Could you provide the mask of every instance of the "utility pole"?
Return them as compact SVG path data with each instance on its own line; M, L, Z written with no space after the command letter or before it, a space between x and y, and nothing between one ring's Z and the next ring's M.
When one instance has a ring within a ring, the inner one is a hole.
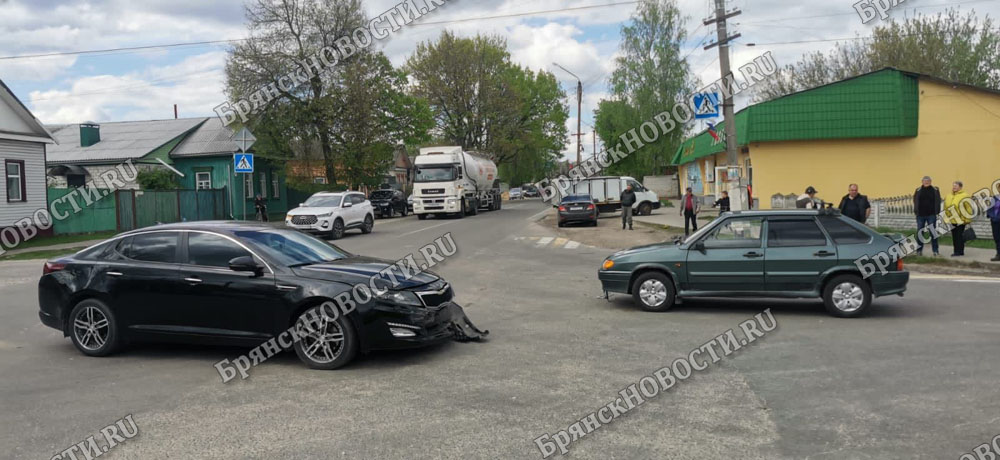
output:
M582 140L582 95L583 87L580 78L562 66L554 62L552 64L561 69L577 79L578 83L577 87L578 105L578 127L577 138L578 136L577 160L576 165L581 164Z
M704 47L705 51L718 45L719 51L720 72L723 86L722 103L725 127L727 162L729 166L739 166L739 161L734 112L734 105L732 85L733 81L729 57L729 42L741 36L739 33L728 37L726 20L742 13L738 8L728 13L724 9L726 0L715 0L715 16L704 21L705 26L713 23L717 23L717 41Z

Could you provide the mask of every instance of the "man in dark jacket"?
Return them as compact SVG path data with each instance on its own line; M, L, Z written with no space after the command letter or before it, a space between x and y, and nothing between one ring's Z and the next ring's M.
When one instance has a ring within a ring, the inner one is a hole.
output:
M943 199L938 188L932 185L932 179L928 176L923 176L921 187L917 188L914 194L914 209L917 221L917 228L918 232L925 227L935 227L938 213L940 212ZM939 256L939 246L937 234L929 229L926 232L932 237L932 249L935 256ZM918 244L917 254L922 255L924 243L922 238L917 238Z
M622 229L624 230L627 224L629 230L632 230L632 211L633 211L632 207L636 201L636 197L631 185L627 185L626 189L621 194L622 216Z
M859 188L857 184L850 184L848 194L843 197L838 207L842 214L855 220L861 223L865 223L871 212L871 206L866 196L858 193Z
M691 227L691 231L697 231L697 215L700 211L700 202L697 197L693 195L693 191L692 187L687 187L685 195L683 195L681 199L680 214L684 217L685 227L685 236L689 235L689 227Z

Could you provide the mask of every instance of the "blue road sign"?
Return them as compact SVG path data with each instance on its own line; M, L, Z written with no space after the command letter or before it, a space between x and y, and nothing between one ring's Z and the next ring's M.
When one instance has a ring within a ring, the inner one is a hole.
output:
M234 169L236 173L254 173L254 159L253 154L244 153L242 154L234 154Z
M695 119L709 119L719 117L719 97L718 93L699 93L694 95L693 100L695 111Z

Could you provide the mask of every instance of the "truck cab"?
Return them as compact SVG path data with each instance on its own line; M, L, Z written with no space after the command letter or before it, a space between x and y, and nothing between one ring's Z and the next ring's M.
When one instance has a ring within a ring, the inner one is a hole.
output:
M413 211L421 220L432 214L450 214L460 216L477 214L480 209L495 210L500 208L500 197L495 164L491 161L471 154L456 146L422 148L414 163Z

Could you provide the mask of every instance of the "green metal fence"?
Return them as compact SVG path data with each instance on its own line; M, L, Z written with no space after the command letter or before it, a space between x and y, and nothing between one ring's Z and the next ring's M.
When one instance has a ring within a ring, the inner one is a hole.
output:
M89 206L82 196L84 190L72 197L65 197L78 189L72 188L48 188L47 192L49 209L54 214L53 230L54 234L76 234L112 231L116 229L116 206L114 198L109 197L112 191L105 189L91 189L88 194L92 197ZM104 197L100 199L93 199L97 197Z
M186 221L227 219L229 215L225 189L200 190L165 190L161 191L141 190L116 190L117 213L116 218L117 231L123 231L150 226L159 223Z

